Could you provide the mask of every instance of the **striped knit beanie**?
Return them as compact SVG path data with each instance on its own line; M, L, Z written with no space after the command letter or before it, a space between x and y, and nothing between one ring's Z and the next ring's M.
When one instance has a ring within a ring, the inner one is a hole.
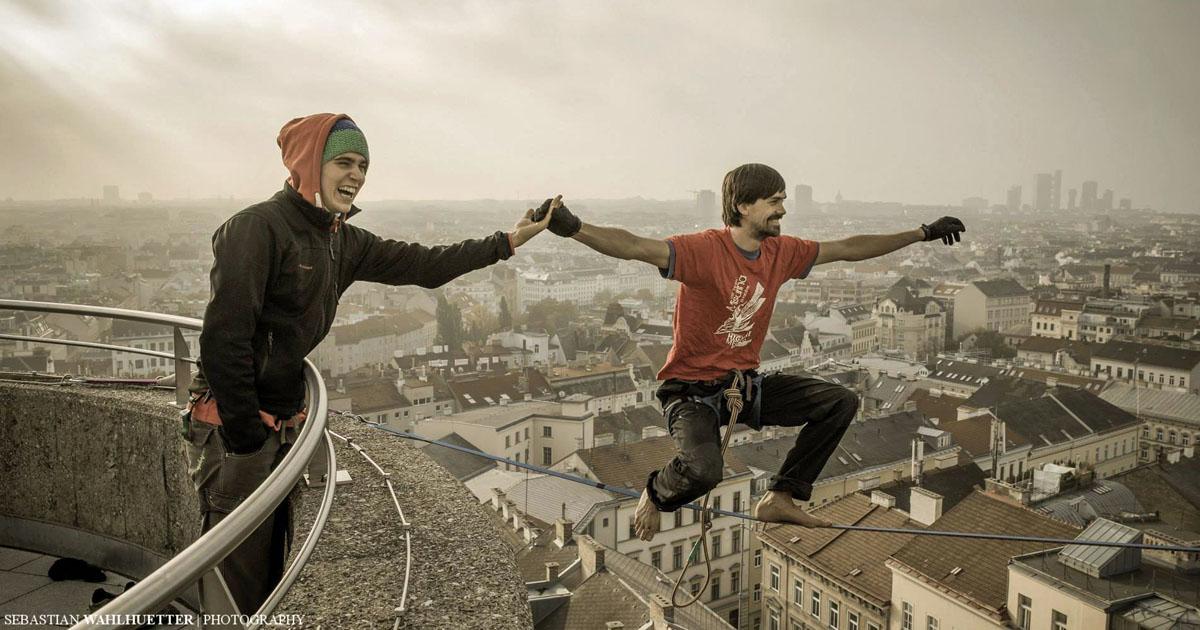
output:
M346 118L342 118L335 123L326 141L322 157L322 165L342 153L351 152L357 153L369 160L368 146L364 135L354 122Z

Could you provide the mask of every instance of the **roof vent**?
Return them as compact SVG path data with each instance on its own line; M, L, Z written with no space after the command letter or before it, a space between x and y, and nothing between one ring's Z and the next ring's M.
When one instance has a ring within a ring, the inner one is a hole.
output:
M794 544L800 541L800 537L796 536L794 536L789 539L789 544Z
M963 567L956 566L950 571L950 575L955 576L959 575L963 571Z
M858 575L862 573L862 569L860 568L855 568L849 572L849 576L853 577Z

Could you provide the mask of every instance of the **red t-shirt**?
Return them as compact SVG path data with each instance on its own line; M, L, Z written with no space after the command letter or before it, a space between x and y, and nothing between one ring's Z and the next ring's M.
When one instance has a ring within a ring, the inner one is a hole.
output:
M757 259L749 260L736 247L729 228L670 237L673 265L667 272L668 277L681 282L674 313L673 346L657 379L712 380L724 376L732 369L754 369L760 364L759 354L767 332L778 290L787 280L807 277L818 255L819 243L785 235L763 239Z

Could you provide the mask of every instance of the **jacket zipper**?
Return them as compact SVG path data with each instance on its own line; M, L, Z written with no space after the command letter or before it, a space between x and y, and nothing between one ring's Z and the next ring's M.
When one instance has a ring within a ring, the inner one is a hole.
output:
M273 352L273 331L268 330L267 343L267 352L259 372L260 379L265 376L267 368L269 364L269 360Z

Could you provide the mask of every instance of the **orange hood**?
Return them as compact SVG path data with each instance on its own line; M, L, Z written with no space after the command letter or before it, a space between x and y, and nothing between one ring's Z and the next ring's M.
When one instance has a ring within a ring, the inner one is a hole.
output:
M288 184L300 194L306 201L319 208L325 208L320 200L321 160L325 145L331 129L338 120L351 118L344 114L321 113L293 119L284 125L276 140L281 150L283 163L289 171Z

